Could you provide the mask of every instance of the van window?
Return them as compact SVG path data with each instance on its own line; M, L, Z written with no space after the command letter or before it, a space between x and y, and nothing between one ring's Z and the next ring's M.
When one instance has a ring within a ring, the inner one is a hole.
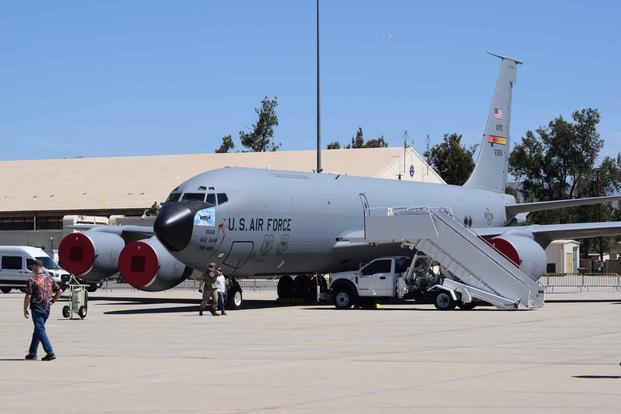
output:
M52 270L56 270L60 269L60 268L57 263L52 260L49 256L43 256L39 257L36 257L37 260L41 261L45 269Z
M2 269L22 270L22 257L20 256L3 256L2 259Z
M221 205L227 202L228 200L228 198L226 194L224 193L218 193L217 196L218 205Z
M390 273L391 269L391 260L387 259L383 260L380 260L373 262L362 269L362 275L371 275L379 273Z

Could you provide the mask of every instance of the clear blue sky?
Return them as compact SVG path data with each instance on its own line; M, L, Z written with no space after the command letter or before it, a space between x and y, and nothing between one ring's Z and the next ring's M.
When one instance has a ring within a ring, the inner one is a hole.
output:
M22 159L211 152L218 146L222 136L249 127L255 119L254 109L264 96L278 96L280 125L275 134L283 149L313 149L315 144L315 0L277 1L82 1L0 1L0 160ZM382 134L392 146L402 145L402 132L407 129L419 152L424 149L426 133L437 143L446 131L462 132L466 144L479 143L498 69L498 61L483 52L492 51L523 59L514 93L512 136L515 143L526 131L544 124L560 113L568 117L573 110L591 106L601 110L600 132L605 139L605 155L621 152L621 5L613 1L446 1L430 2L398 1L324 0L322 4L322 131L324 142L339 139L345 143L361 125L368 139Z

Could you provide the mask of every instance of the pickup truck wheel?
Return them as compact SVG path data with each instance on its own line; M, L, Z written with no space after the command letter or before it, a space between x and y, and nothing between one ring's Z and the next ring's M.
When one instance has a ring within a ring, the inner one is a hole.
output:
M6 294L11 293L9 292L13 289L10 287L4 287L0 288L1 291Z
M434 298L434 306L439 310L451 310L455 308L456 304L449 293L444 291L440 291Z
M335 291L335 295L334 299L335 307L338 309L348 309L352 307L354 303L354 295L351 288L344 286L339 286Z

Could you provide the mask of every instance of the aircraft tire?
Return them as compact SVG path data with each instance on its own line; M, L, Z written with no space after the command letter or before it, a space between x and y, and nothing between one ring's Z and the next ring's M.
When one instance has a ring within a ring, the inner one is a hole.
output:
M242 290L237 281L233 280L230 291L226 295L226 304L225 302L226 309L233 310L237 310L241 308L243 301L243 297Z
M445 291L441 291L436 294L434 301L434 306L439 310L452 310L455 308L456 304L449 293Z
M307 300L310 298L314 298L314 285L311 284L311 278L306 275L300 275L295 278L293 282L294 282L294 296L297 298L301 298Z
M4 287L0 288L1 291L6 294L11 293L9 292L13 289L10 287Z
M87 292L92 293L96 292L98 288L97 286L88 286L85 288Z
M292 277L288 275L280 277L277 287L278 299L291 299L293 296L293 289L294 287L293 282L294 282Z

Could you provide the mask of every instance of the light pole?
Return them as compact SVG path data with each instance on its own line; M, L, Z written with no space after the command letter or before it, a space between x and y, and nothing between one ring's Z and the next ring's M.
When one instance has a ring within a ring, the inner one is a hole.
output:
M319 6L319 0L316 0L316 95L317 115L317 158L316 173L322 173L321 158L321 133L320 110L320 45Z

